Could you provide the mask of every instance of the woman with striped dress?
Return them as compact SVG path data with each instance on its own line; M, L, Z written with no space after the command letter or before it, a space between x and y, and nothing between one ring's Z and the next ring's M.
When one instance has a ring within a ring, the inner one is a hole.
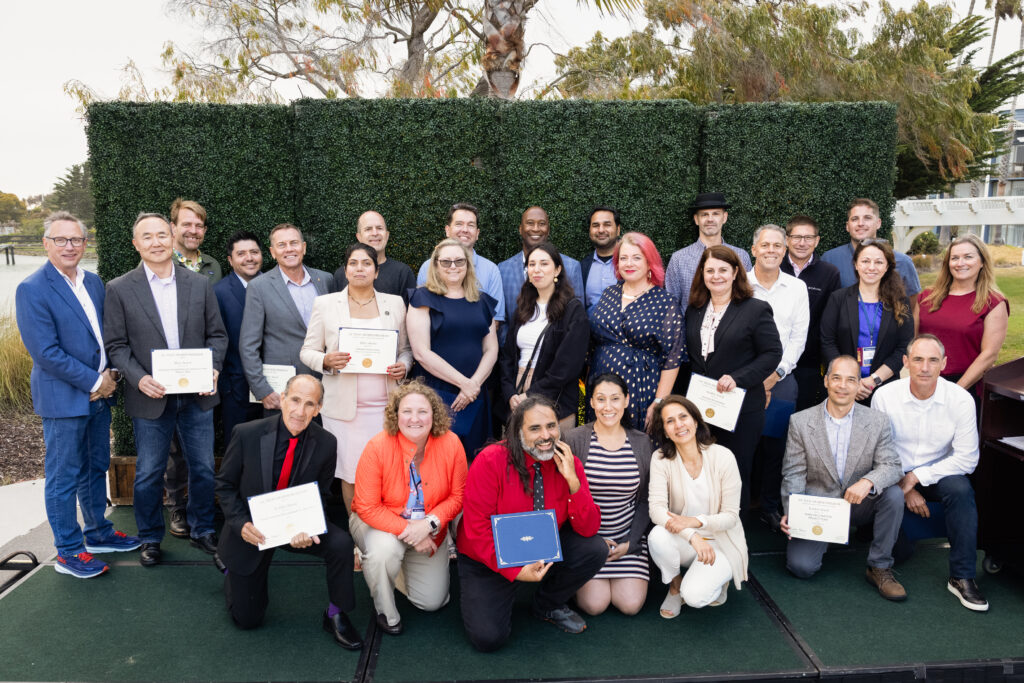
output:
M591 494L601 513L601 525L598 532L608 545L609 555L604 567L576 593L579 608L591 615L602 614L611 604L627 615L637 614L646 598L649 575L646 535L650 522L647 500L650 465L653 447L647 435L628 427L628 390L625 381L616 374L606 373L596 377L587 391L596 420L568 432L562 437L583 464Z

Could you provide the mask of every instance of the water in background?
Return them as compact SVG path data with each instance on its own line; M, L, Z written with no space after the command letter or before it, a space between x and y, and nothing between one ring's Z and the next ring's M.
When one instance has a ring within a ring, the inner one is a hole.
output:
M0 254L0 312L13 311L15 302L15 292L18 284L42 265L48 261L46 256L19 255L15 257L16 265L7 265L4 258ZM79 263L83 269L94 272L97 270L97 261L84 259Z

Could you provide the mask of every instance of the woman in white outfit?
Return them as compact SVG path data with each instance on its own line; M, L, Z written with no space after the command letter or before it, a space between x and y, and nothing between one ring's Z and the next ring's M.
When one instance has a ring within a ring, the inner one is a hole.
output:
M726 599L729 580L733 581L738 589L747 576L748 559L746 542L739 516L741 480L735 458L729 449L715 444L709 428L694 403L681 396L669 394L656 408L652 422L652 430L655 440L661 446L652 457L648 498L651 521L656 525L649 534L648 543L651 556L669 590L660 610L663 618L673 618L679 614L684 603L696 608L721 605ZM681 568L687 568L685 575L681 574Z

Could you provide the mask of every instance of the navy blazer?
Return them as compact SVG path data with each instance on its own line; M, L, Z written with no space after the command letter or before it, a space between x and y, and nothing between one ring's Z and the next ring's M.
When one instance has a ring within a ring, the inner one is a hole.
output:
M241 362L239 351L239 338L247 289L233 271L213 285L213 288L228 337L228 344L223 367L218 384L218 391L225 395L230 395L239 401L248 401L249 389Z
M855 284L832 293L823 313L821 324L821 341L822 361L825 366L840 355L849 355L857 358L859 327L859 285ZM914 334L914 323L908 302L904 299L907 309L906 317L902 323L897 322L892 310L884 307L876 342L876 349L870 369L872 373L883 365L888 366L894 374L887 382L898 379L903 366L903 355Z
M99 376L100 346L81 304L58 270L48 261L18 285L16 291L16 319L22 339L33 361L30 380L34 410L38 415L48 418L66 418L90 415L89 396ZM95 307L101 333L103 324L104 285L95 273L85 272L84 281L85 287Z
M715 380L727 374L733 378L739 388L747 390L741 410L742 413L765 409L766 397L763 381L776 370L782 357L782 346L769 303L753 298L742 301L734 301L728 307L714 335L715 349L705 360L701 354L700 328L709 303L700 308L688 307L685 315L687 347L690 355L692 371Z

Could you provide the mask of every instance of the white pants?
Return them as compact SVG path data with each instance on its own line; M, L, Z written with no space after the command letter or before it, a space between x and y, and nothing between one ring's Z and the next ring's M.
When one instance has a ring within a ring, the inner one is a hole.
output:
M715 561L710 565L696 561L697 555L691 544L680 535L671 533L662 526L655 526L650 532L648 538L649 551L654 562L661 571L663 583L670 583L680 572L680 567L689 567L681 581L680 592L685 603L690 606L700 608L718 600L723 590L727 590L727 584L732 578L732 570L729 562L715 539L708 541L715 552Z
M445 605L449 599L449 589L448 554L447 547L439 547L432 557L416 551L392 534L371 527L361 520L357 514L352 513L348 521L352 536L362 554L362 565L363 575L371 593L377 612L386 616L389 625L396 625L401 620L395 603L394 588L403 592L414 606L425 611L434 611Z

